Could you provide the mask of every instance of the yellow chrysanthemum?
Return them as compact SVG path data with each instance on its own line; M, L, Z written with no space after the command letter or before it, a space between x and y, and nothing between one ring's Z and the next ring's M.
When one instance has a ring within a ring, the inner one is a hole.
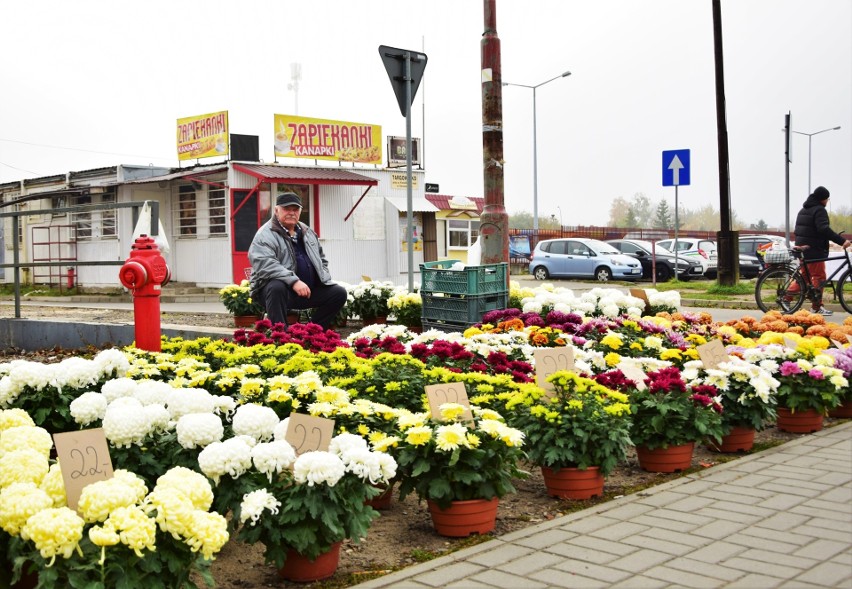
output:
M406 442L414 446L420 446L428 443L432 437L432 430L427 426L412 426L406 432Z
M610 352L604 356L604 360L607 366L612 367L618 365L621 361L621 356L614 352Z
M68 559L76 549L82 557L82 552L79 548L79 542L83 537L84 521L76 513L67 507L45 509L35 514L27 520L21 531L22 538L33 542L35 546L40 552L42 557L50 561L48 566L52 565L56 555Z
M436 430L435 435L436 445L439 450L446 452L452 451L460 447L467 447L467 430L461 423L454 423L452 424L439 426Z

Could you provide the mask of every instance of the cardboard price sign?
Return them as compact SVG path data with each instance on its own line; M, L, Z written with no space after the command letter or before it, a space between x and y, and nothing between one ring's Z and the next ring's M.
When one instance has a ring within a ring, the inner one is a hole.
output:
M551 392L555 391L554 386L545 379L553 373L562 370L572 370L574 367L574 362L573 347L565 347L538 349L534 351L535 369L536 374L535 379L536 385L545 390Z
M449 383L430 385L424 387L431 413L432 418L438 420L442 420L440 409L441 405L447 403L454 403L462 405L466 408L463 421L472 422L473 418L470 408L470 402L464 384L460 382Z
M713 339L705 344L695 347L698 353L700 358L704 364L705 368L716 369L721 363L731 361L726 352L724 345L720 339Z
M844 344L839 341L832 338L831 340L835 347L839 349L844 349Z
M638 289L630 288L629 291L631 296L641 299L644 303L646 308L650 308L650 302L648 298L647 293L645 289Z
M65 488L68 506L73 510L77 510L80 495L83 488L91 483L112 478L113 470L106 437L102 428L95 428L81 431L58 433L53 436Z
M785 336L783 339L784 345L788 348L794 350L796 349L798 345L796 341L790 338Z
M297 455L312 451L327 451L334 432L335 420L297 413L290 413L285 440L293 446Z
M628 379L633 382L639 391L644 391L647 387L644 382L644 381L647 376L643 370L635 365L620 363L617 367L624 375Z

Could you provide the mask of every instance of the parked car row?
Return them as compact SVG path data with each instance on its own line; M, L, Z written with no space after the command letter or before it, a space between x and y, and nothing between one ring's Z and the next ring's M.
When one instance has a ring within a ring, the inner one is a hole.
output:
M584 238L559 238L540 241L531 253L529 271L537 279L542 280L552 277L592 278L604 282L613 279L627 280L650 279L654 274L657 282L665 282L677 276L680 280L716 276L718 269L718 260L716 242L707 239L689 238L667 239L654 242L636 239L619 239L606 241ZM739 238L739 262L740 276L744 278L755 278L764 267L761 251L778 242L784 243L784 238L768 235L746 235Z

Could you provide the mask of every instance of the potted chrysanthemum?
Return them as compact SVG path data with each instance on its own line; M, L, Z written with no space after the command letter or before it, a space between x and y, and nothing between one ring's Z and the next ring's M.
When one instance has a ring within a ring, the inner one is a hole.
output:
M422 328L422 300L421 295L417 292L409 292L404 288L399 288L387 301L387 306L389 310L395 317L397 323L405 326L413 331L420 331Z
M626 394L608 388L590 379L569 371L557 371L546 377L556 390L550 393L538 388L528 388L526 394L518 394L508 402L506 414L511 425L523 431L526 439L525 449L530 461L541 468L549 495L562 498L586 499L603 494L604 479L626 455L631 442L629 434L631 424L629 399Z
M753 447L755 432L762 430L776 420L776 392L780 382L773 377L771 372L756 362L748 361L735 355L713 368L705 368L703 361L689 361L684 364L683 377L692 384L705 384L715 386L723 409L722 422L724 429L721 442L709 442L710 448L722 452L748 451Z
M466 536L472 533L486 533L494 529L499 498L515 491L512 479L527 476L518 467L518 463L524 456L522 449L524 437L522 432L507 425L499 414L492 410L481 410L473 407L473 421L465 420L466 407L455 403L445 403L440 406L441 420L436 420L424 413L403 415L397 418L399 443L393 452L399 465L400 493L401 500L414 491L420 500L426 500L437 532L446 536ZM458 522L459 515L473 517L472 521Z
M249 280L242 280L240 284L232 284L220 289L219 294L220 300L229 312L234 316L235 326L240 327L252 326L264 314L264 309L257 301L252 298Z
M347 305L350 309L350 316L354 315L359 317L365 324L374 323L386 323L389 312L388 300L394 293L396 286L391 281L366 281L354 286L351 291L352 299Z
M686 469L691 463L695 443L709 438L719 443L724 430L722 419L723 409L717 398L718 390L712 385L699 384L687 385L678 367L668 367L647 373L643 387L633 386L628 388L632 415L631 438L635 446L640 465L646 470L657 472L673 472Z
M379 514L365 502L380 493L377 485L385 484L396 475L396 463L389 454L371 451L363 437L351 434L341 434L332 438L328 451L310 451L297 456L292 446L282 438L249 447L241 438L232 438L219 445L208 446L199 458L202 468L212 476L236 478L244 492L238 509L233 516L241 523L237 536L247 543L263 542L265 562L276 565L282 578L303 582L317 580L333 575L338 565L340 544L346 538L358 543L366 534L372 521Z
M808 433L822 429L824 416L831 410L841 405L847 393L849 382L841 369L834 367L835 360L831 355L820 353L810 359L800 358L792 358L781 362L775 375L780 383L777 394L779 404L777 425L779 429L796 433Z

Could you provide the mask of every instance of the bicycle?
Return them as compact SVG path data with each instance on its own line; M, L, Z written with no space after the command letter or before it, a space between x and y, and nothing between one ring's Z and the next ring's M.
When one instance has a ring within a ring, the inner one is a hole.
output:
M758 277L755 287L755 298L758 306L764 313L776 310L786 314L794 313L802 307L806 297L814 303L820 301L822 291L830 284L835 299L839 301L845 311L852 314L852 256L847 248L842 255L831 256L812 260L803 260L803 252L809 246L793 246L789 251L793 259L786 263L769 265ZM844 260L826 280L822 282L819 289L812 285L808 262Z

